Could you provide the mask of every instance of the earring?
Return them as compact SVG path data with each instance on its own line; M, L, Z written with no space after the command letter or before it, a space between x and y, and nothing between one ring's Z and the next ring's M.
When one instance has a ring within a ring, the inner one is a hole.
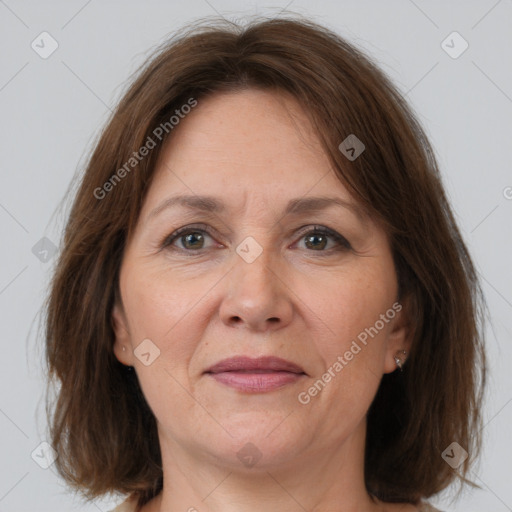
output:
M126 352L126 347L124 346L122 346L123 353L125 350Z
M403 365L405 362L405 356L403 360L403 361L396 355L395 354L394 359L396 364L402 373L403 371ZM404 350L402 350L397 353L403 353L404 356L408 355L406 354L408 353Z

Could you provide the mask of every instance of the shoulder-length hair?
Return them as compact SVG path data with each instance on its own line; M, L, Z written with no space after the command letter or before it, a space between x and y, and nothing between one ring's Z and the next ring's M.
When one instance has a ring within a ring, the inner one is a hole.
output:
M481 405L486 373L482 323L484 303L477 275L445 195L434 153L424 132L404 98L367 55L330 30L306 19L287 18L254 21L244 27L214 18L183 29L156 51L134 78L98 139L84 172L69 215L45 310L46 359L50 379L62 384L53 408L47 403L51 444L59 456L55 463L60 476L90 499L111 492L136 495L141 506L161 491L163 483L162 464L155 417L146 402L134 372L119 362L113 352L114 332L111 318L112 306L119 296L119 271L125 245L135 226L163 144L179 126L171 118L211 93L258 88L292 94L306 112L340 180L387 232L396 268L401 299L414 327L411 351L403 372L385 374L368 412L364 478L368 492L384 501L415 503L444 489L456 479L476 487L466 476L481 447ZM454 470L441 455L455 441L469 453L469 458ZM349 135L355 135L365 145L364 153L352 160L338 148Z

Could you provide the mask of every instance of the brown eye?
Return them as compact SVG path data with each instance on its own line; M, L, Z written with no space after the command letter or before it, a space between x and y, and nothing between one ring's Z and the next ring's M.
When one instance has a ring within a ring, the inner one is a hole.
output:
M204 238L201 233L197 231L193 231L188 234L182 235L179 238L185 248L196 249L201 249L204 243Z
M305 238L306 240L306 246L309 248L319 249L324 249L328 242L327 238L325 235L316 233L316 234L307 235Z
M171 248L188 252L198 252L203 249L205 249L205 236L211 238L211 236L206 228L198 228L189 226L189 227L180 228L166 238L161 245L162 248ZM177 241L181 245L175 245Z
M309 228L309 231L304 231L300 239L305 241L305 247L309 252L326 253L331 253L331 251L347 250L351 249L350 243L340 234L328 228L314 226L314 229ZM205 236L213 239L209 233L209 229L206 225L202 228L198 228L191 226L180 228L170 235L162 242L161 247L190 253L197 252L208 248L205 244ZM333 247L328 247L331 241L335 242Z
M316 252L329 252L331 249L336 250L351 249L351 245L343 236L336 232L327 228L322 228L314 226L316 227L312 230L303 234L301 238L305 240L305 245L307 249ZM336 242L334 247L326 249L330 239Z

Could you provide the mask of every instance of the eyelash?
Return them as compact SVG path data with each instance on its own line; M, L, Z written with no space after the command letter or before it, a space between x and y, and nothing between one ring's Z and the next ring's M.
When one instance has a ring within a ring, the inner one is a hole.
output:
M164 238L160 244L161 250L166 248L186 253L191 256L202 253L205 249L189 250L170 246L174 241L190 233L205 233L213 238L213 235L208 225L202 224L195 226L187 226L179 229ZM317 235L321 235L330 237L338 243L338 247L320 251L309 251L329 254L333 251L347 251L353 249L347 239L338 233L328 228L314 225L312 229L311 228L307 231L302 230L300 237L301 239L307 236Z

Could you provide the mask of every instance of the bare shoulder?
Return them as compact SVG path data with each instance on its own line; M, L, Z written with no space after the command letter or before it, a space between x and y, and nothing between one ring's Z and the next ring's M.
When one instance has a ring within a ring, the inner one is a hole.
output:
M384 512L423 512L423 509L419 508L416 506L411 504L405 503L388 503L386 507L386 511Z
M442 512L440 510L425 502L423 502L417 505L400 503L386 504L386 512Z
M421 512L442 512L442 511L427 503L423 503L418 510Z

